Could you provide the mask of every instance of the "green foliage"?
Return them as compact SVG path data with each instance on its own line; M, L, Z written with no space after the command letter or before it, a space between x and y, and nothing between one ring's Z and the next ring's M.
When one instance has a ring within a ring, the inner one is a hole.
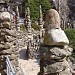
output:
M75 29L69 29L65 30L65 32L69 40L70 44L71 47L75 49Z
M25 9L28 5L29 7L29 0L22 0L22 11L25 12Z
M51 4L50 4L49 0L40 0L40 4L42 5L43 16L45 17L45 15L46 11L50 9L51 8L52 8Z
M30 11L32 13L30 13L32 21L33 20L38 20L39 16L39 0L30 0L30 5L29 3Z
M24 31L26 30L26 29L25 25L21 24L23 25L20 25L20 29Z
M32 28L35 30L36 30L40 31L41 27L40 25L32 24Z
M71 47L75 50L75 29L66 29L65 32L68 38L70 43L69 46ZM71 61L75 63L75 52L73 52L71 57L70 55L70 57Z
M74 65L75 63L75 53L73 53L71 57L70 55L69 58Z
M51 8L51 3L50 5L49 0L40 0L42 1L38 0L28 0L30 1L26 0L23 0L22 4L23 8L23 12L25 12L26 5L27 6L31 7L30 8L30 10L31 14L30 12L31 18L31 20L35 20L38 21L39 17L39 4L43 5L42 6L43 16L45 14L47 10Z

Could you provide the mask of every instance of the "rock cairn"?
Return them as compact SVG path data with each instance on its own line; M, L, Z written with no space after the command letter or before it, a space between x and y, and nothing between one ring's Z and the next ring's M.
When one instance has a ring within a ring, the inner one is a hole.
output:
M16 37L14 30L11 29L11 27L10 22L7 22L7 20L4 20L4 21L0 23L0 71L1 75L6 75L6 61L5 63L6 59L6 58L4 57L8 55L12 64L14 68L16 73L19 71L18 66L19 68L18 63L18 50L16 50L15 45L16 45L14 41L15 41L15 37ZM19 74L18 73L18 75L19 75Z
M74 73L73 68L73 67L71 62L69 58L69 57L72 53L73 49L68 46L69 42L68 38L67 37L63 30L60 28L60 17L57 11L53 9L50 9L47 14L46 17L46 21L45 25L46 23L45 27L46 27L45 31L44 40L44 44L42 45L41 46L39 50L40 52L40 73L39 71L38 75L73 75L73 71Z

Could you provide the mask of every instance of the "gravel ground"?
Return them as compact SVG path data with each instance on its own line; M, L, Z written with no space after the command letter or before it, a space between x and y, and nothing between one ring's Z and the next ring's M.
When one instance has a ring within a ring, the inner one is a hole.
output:
M37 75L40 70L39 61L41 60L37 59L33 59L25 60L25 51L27 50L23 49L20 51L20 56L18 60L19 62L19 64L24 74L25 75Z
M37 75L40 70L39 61L40 60L32 59L27 60L19 59L19 63L21 68L22 68L24 75Z

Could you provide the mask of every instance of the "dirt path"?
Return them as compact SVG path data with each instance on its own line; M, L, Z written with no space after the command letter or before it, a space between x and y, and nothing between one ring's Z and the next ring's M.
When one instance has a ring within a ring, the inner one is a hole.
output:
M36 59L31 59L27 60L23 59L25 58L25 49L22 49L21 53L20 51L20 58L18 59L20 66L23 71L24 75L37 75L40 70L39 63L39 58L38 60Z
M38 65L39 61L40 60L33 59L35 60L29 59L30 60L25 60L19 59L20 66L22 69L24 73L24 75L37 75L40 70L39 63Z

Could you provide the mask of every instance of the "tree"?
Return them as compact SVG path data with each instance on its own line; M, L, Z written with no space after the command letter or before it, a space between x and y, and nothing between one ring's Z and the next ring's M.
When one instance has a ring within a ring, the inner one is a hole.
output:
M30 9L31 14L30 12L31 18L31 20L36 21L34 20L38 21L39 17L39 6L41 3L43 11L43 15L45 15L46 11L51 8L51 5L48 0L23 0L22 4L23 8L23 12L24 12L27 5L28 7L29 5Z
M50 0L40 0L40 3L42 7L42 11L44 16L45 16L47 10L48 10L53 7L51 5L49 1Z

